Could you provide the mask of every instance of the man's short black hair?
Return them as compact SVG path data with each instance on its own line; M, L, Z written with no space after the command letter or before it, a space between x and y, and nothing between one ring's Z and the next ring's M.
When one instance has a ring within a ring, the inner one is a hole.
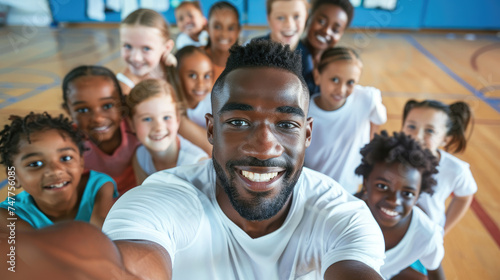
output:
M364 180L368 178L376 163L382 162L385 163L392 163L397 162L416 169L420 171L422 175L421 186L420 192L425 192L433 194L436 181L432 176L438 172L436 168L438 164L437 158L433 156L431 152L427 149L422 148L417 142L408 135L406 135L402 132L399 133L395 132L391 138L385 130L379 134L375 134L373 140L362 148L360 152L362 155L362 163L356 168L355 173L363 176Z
M225 79L228 74L234 70L241 68L264 67L278 68L292 73L296 75L302 83L303 93L306 98L309 98L309 92L305 81L302 74L302 57L299 51L291 51L290 46L268 40L252 40L246 46L233 45L230 50L230 55L228 59L224 70L215 83L212 92L212 102L215 95L222 91Z

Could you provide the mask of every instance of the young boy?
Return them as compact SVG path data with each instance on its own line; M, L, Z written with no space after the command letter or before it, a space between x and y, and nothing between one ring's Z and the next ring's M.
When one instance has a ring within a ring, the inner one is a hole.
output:
M432 193L436 182L432 176L437 173L437 160L427 149L423 149L416 141L403 133L396 133L391 137L383 130L380 135L375 135L374 139L361 150L362 162L354 172L363 176L363 189L356 195L365 201L381 229L384 236L386 251L385 263L381 268L381 273L386 279L390 279L417 261L425 267L421 273L428 273L428 279L444 279L441 267L441 263L444 253L442 230L438 225L431 221L423 211L414 206L421 192Z
M176 46L177 50L179 50L186 46L192 45L198 47L202 46L206 46L208 41L208 32L204 29L207 23L207 19L203 15L200 5L198 1L183 1L175 10L175 16L178 27L180 31L176 39Z
M14 187L22 187L24 191L15 196L9 196L4 202L0 203L0 218L17 218L16 229L42 228L64 220L77 220L91 223L100 228L107 214L113 203L113 199L118 196L114 180L106 174L93 171L84 172L83 151L83 135L74 128L69 120L61 115L56 119L47 114L38 114L30 113L25 117L11 116L12 122L0 132L0 145L1 163L5 165L11 177L15 179L9 186L8 192L14 191ZM0 228L0 234L9 228ZM10 215L15 212L15 216Z

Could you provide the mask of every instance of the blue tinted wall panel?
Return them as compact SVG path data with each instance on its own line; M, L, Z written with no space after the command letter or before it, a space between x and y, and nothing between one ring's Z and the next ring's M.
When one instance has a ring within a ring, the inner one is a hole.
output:
M482 0L478 1L462 0L440 0L438 1L428 1L423 21L422 28L443 28L466 29L489 29L500 30L500 1L496 0Z

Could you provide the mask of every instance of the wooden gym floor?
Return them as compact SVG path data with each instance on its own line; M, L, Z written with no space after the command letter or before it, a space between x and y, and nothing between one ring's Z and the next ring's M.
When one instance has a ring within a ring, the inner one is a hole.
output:
M473 132L466 152L457 156L469 163L479 188L471 208L463 219L445 238L446 253L443 265L448 279L500 279L500 205L496 200L500 195L500 143L500 95L500 38L492 33L481 33L475 34L435 32L376 32L354 29L345 34L339 45L347 45L358 50L364 63L364 70L360 84L377 87L382 90L384 103L388 112L388 121L382 128L391 131L400 130L403 104L410 98L421 100L430 98L448 102L462 100L471 105L475 115ZM62 113L61 79L69 70L82 64L93 64L104 65L117 72L124 68L119 52L120 48L117 27L108 25L73 28L69 27L56 29L33 27L0 28L0 126L6 124L10 114L25 114L31 111L46 111L52 114ZM7 197L6 178L4 172L0 172L0 199ZM243 42L248 37L266 33L264 29L246 29L242 31Z

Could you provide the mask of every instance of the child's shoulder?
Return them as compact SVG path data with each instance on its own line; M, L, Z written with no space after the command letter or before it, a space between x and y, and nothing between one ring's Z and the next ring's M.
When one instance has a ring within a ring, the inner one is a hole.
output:
M463 171L461 170L466 170L470 169L470 165L466 162L443 150L439 150L441 157L439 163L439 167L437 167L441 169L446 168L447 170L451 170L454 171L458 174L459 174Z
M381 91L378 89L374 87L368 86L363 86L358 84L356 85L355 85L353 93L361 95L372 98L374 94L375 95L381 95Z

